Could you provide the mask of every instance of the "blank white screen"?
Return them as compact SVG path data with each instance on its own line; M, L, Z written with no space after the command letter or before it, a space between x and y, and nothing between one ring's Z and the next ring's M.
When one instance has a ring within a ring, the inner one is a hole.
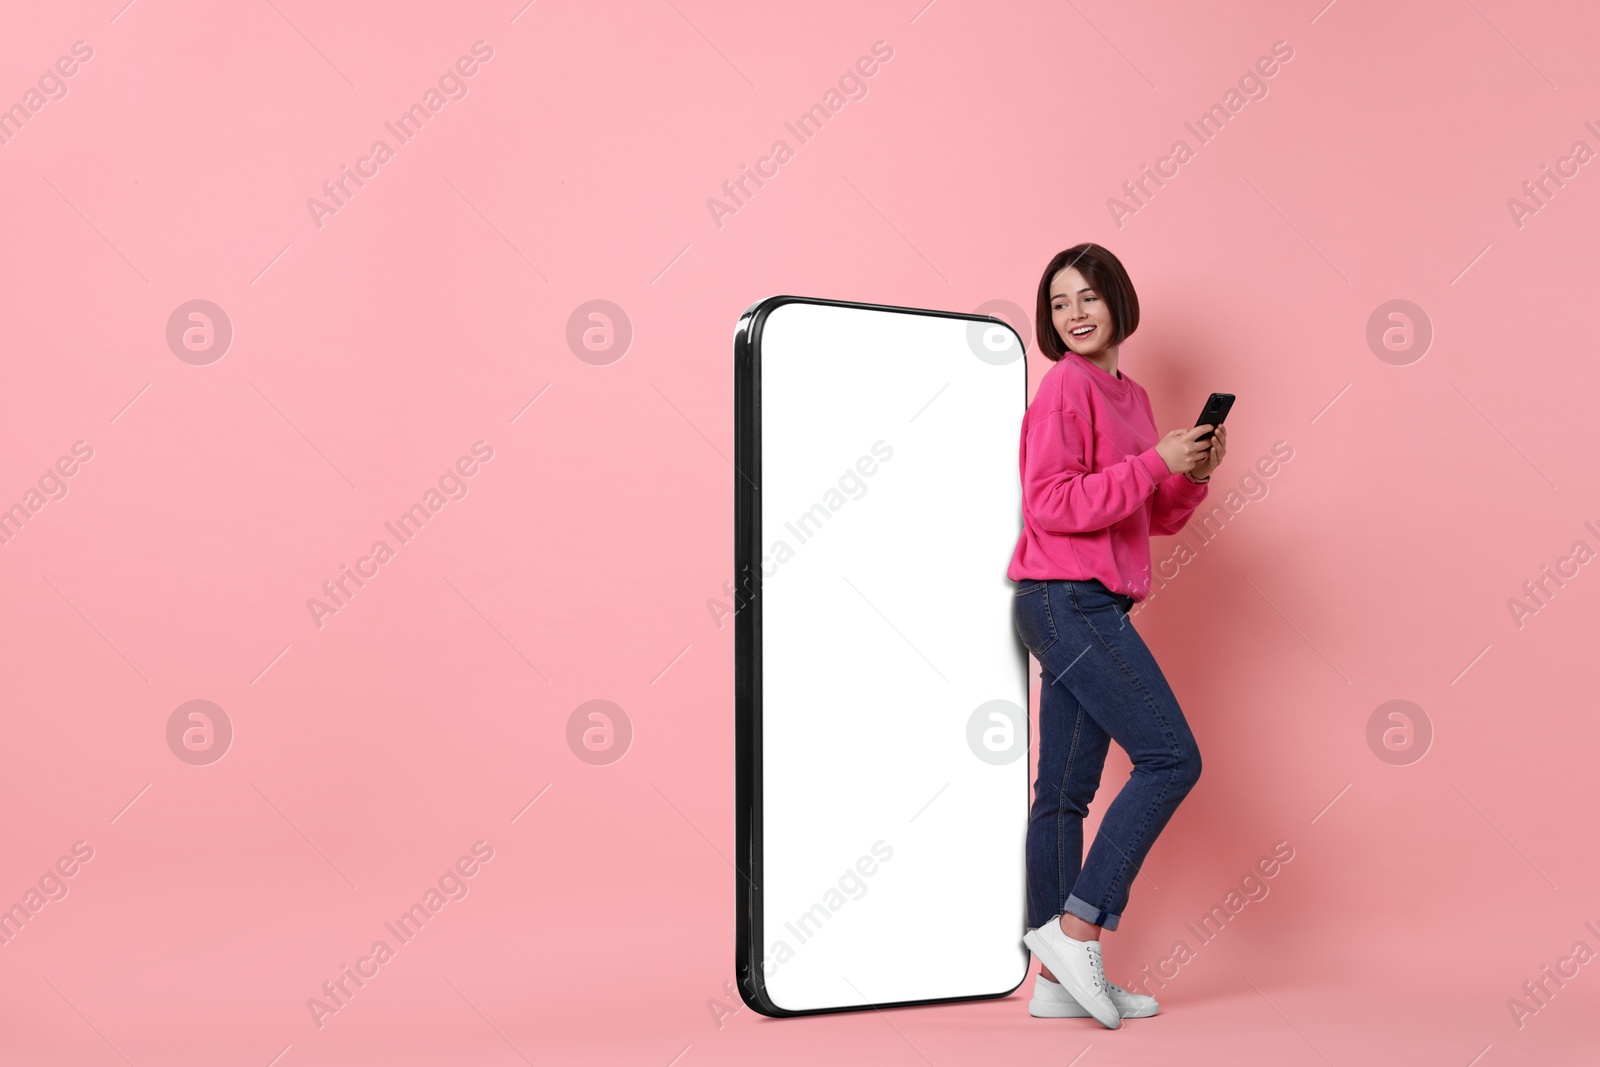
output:
M1000 365L975 353L971 320L929 314L789 303L769 312L760 336L762 622L763 934L767 990L778 1007L797 1010L1002 993L1026 975L1024 849L1028 802L1027 658L1012 629L1012 584L1004 575L1020 530L1018 434L1026 402L1026 365L1014 332L980 324L992 348L1015 345L1016 359ZM984 761L969 746L969 721L981 704L1005 700L1021 711L1021 755L1002 765Z

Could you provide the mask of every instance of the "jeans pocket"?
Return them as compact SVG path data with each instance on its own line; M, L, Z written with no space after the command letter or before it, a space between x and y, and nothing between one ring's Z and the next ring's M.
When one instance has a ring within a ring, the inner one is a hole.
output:
M1097 580L1075 580L1069 583L1074 606L1081 613L1093 613L1113 609L1120 615L1126 615L1134 603L1133 598L1112 591Z
M1036 656L1040 656L1056 643L1058 638L1053 622L1049 601L1049 587L1045 582L1018 589L1014 596L1014 623L1017 634L1027 648Z

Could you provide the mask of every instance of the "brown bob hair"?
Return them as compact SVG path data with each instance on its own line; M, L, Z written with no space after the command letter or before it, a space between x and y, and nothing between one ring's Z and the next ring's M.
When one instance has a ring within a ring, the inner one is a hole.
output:
M1134 332L1139 324L1139 304L1134 288L1122 263L1107 249L1095 243L1082 243L1062 251L1052 258L1042 274L1037 293L1035 326L1039 350L1053 362L1061 360L1069 349L1053 324L1050 288L1054 276L1065 268L1077 268L1097 294L1106 302L1114 328L1110 344L1118 344Z

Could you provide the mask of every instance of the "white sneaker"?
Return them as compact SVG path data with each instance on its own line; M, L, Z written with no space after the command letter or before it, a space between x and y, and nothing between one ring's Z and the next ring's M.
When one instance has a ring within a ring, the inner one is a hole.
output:
M1033 996L1029 1004L1029 1015L1042 1018L1070 1018L1089 1017L1089 1012L1066 992L1062 986L1040 974L1036 978ZM1148 995L1132 993L1113 983L1107 983L1111 998L1122 1018L1143 1018L1156 1015L1160 1009L1156 999Z
M1080 941L1069 936L1062 930L1056 917L1024 935L1024 943L1056 977L1063 989L1107 1029L1118 1029L1121 1024L1121 1016L1110 994L1101 959L1101 943L1097 940Z

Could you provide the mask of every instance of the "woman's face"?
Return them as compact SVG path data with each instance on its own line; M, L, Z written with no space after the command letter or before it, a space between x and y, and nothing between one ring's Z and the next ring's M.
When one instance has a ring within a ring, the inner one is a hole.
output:
M1050 289L1053 324L1068 349L1082 356L1090 356L1109 347L1114 328L1110 310L1099 293L1095 291L1077 268L1064 268L1054 276Z

